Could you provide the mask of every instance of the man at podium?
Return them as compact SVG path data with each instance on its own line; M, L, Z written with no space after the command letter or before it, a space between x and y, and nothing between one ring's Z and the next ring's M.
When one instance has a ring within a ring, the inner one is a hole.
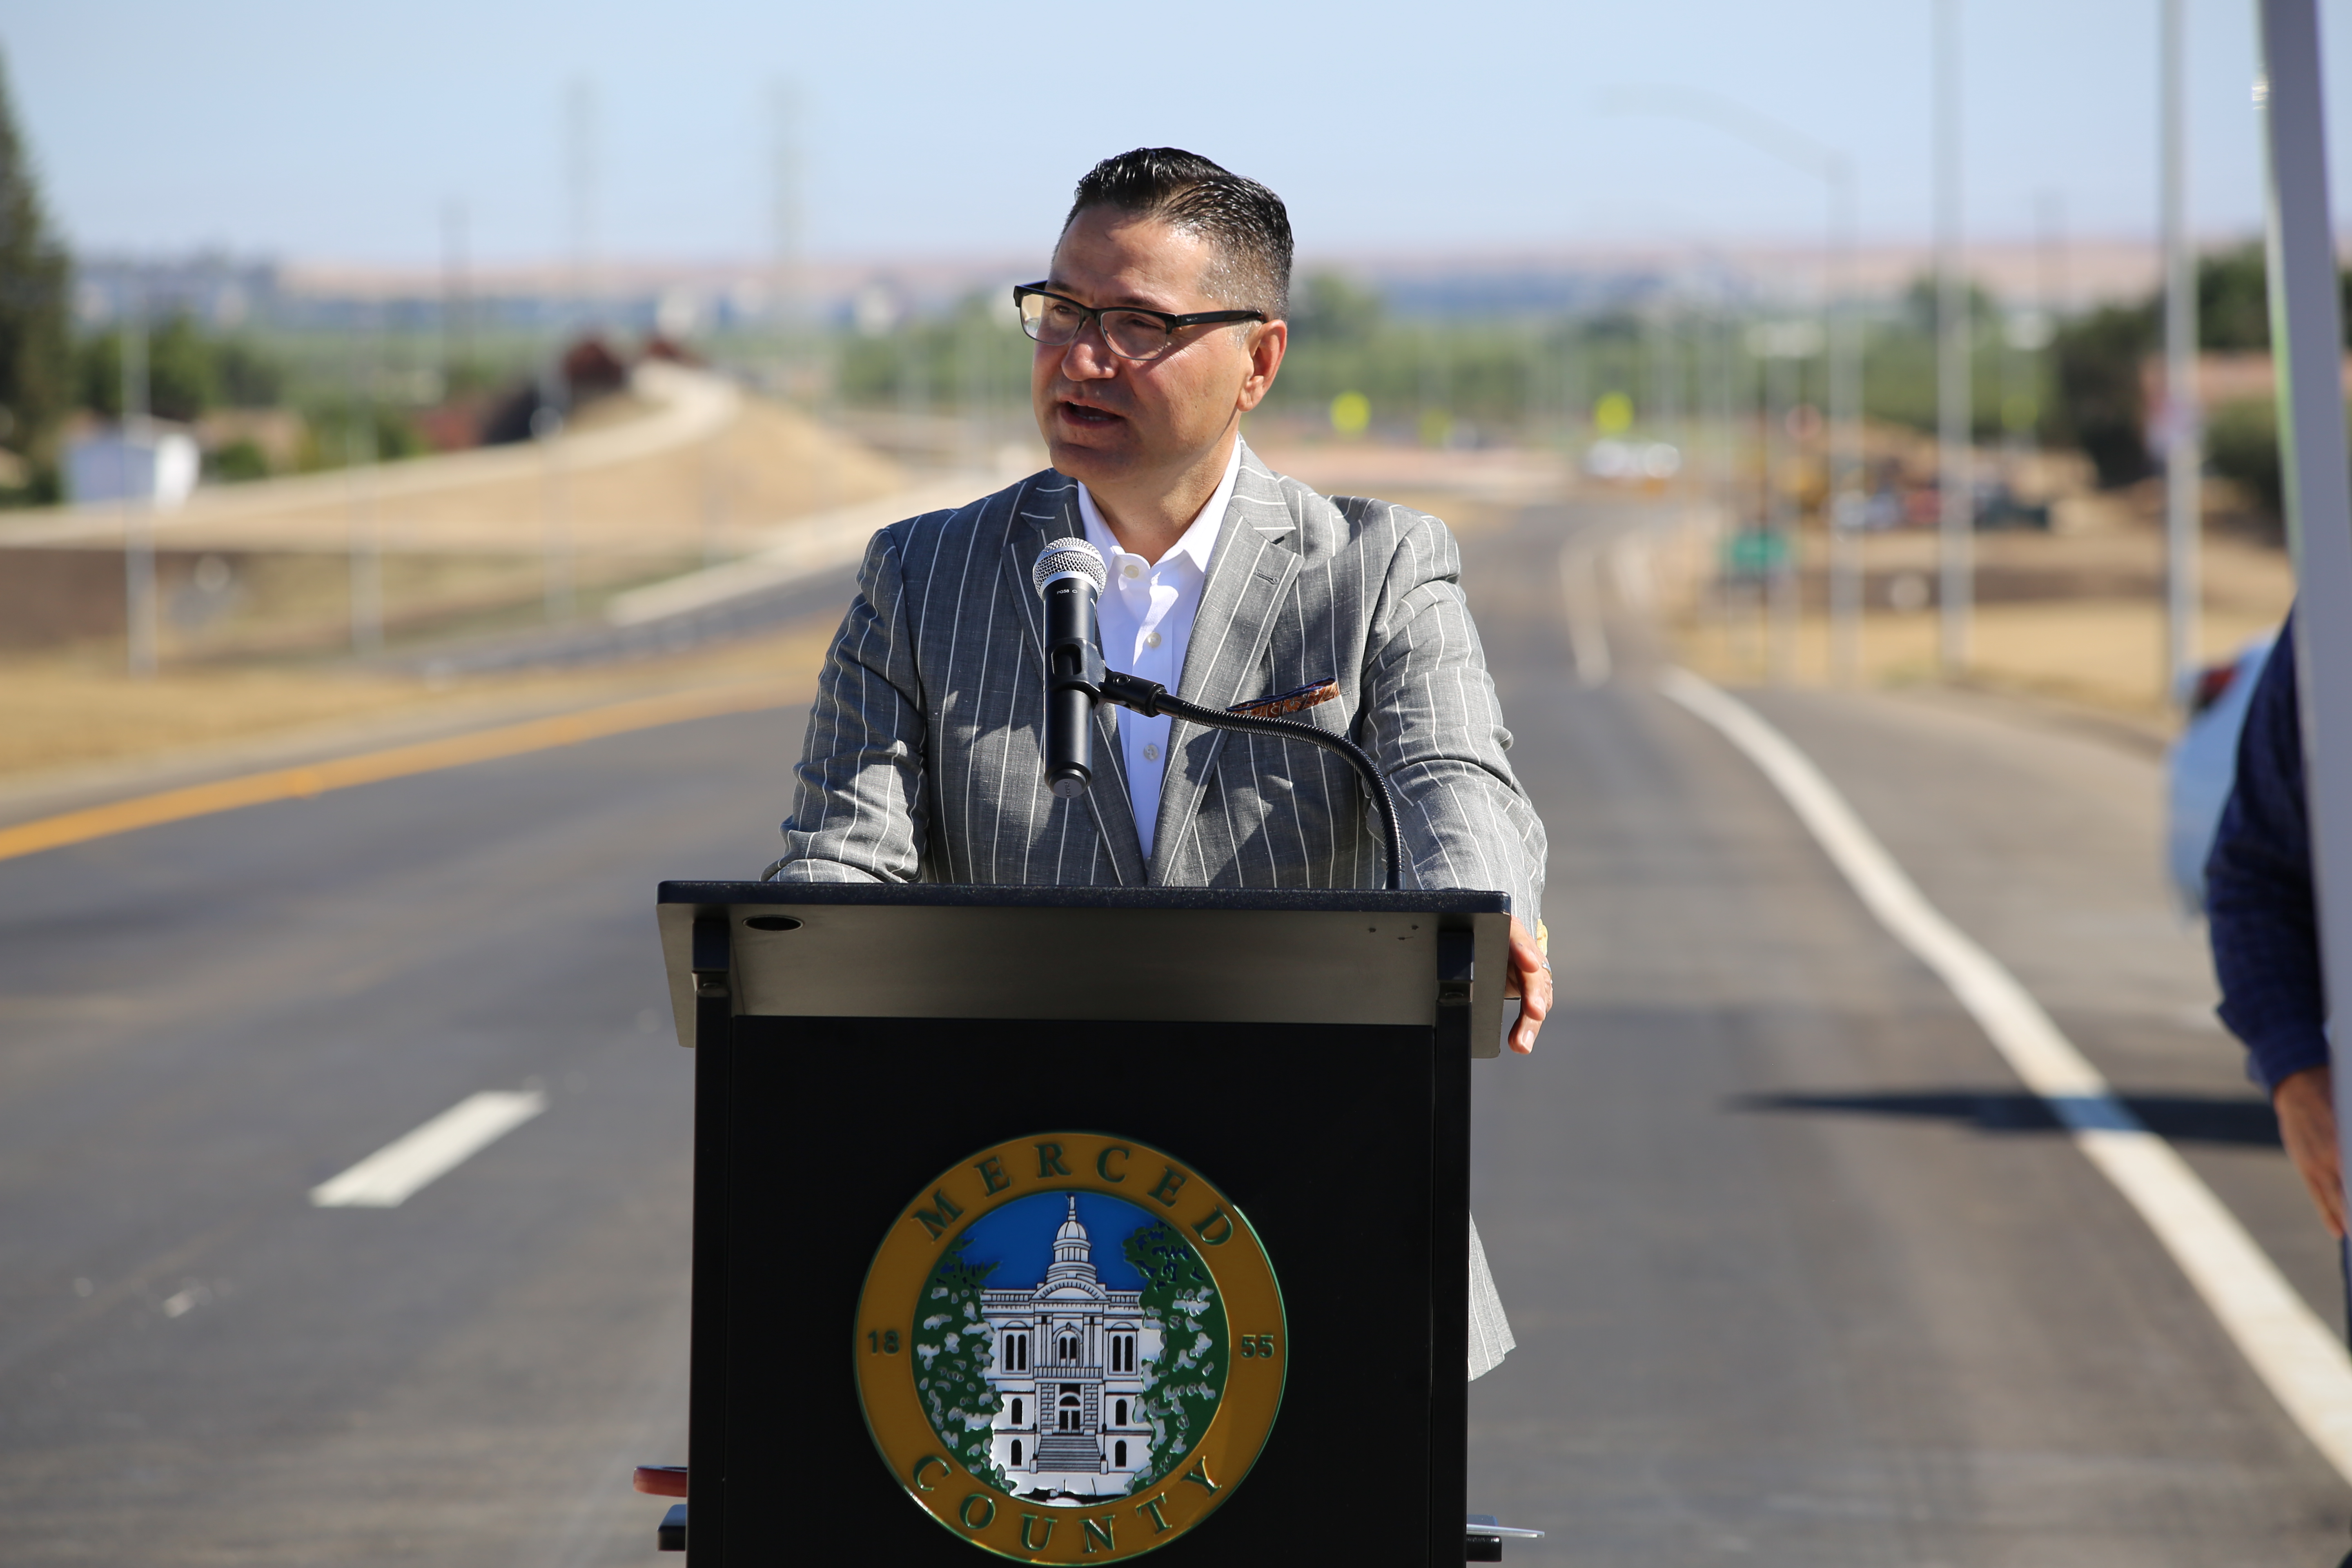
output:
M907 519L877 533L820 679L774 878L783 880L1255 888L1381 886L1383 868L1361 787L1344 763L1319 747L1100 709L1096 724L1109 764L1087 793L1058 796L1046 784L1044 633L1031 569L1048 541L1084 536L1109 571L1097 613L1106 663L1216 709L1336 679L1340 698L1297 716L1347 733L1377 760L1397 797L1407 887L1502 890L1512 900L1509 994L1523 999L1509 1045L1529 1052L1552 995L1538 938L1547 836L1506 756L1510 742L1461 585L1457 545L1439 519L1384 501L1326 498L1269 469L1240 437L1240 421L1271 389L1285 353L1292 237L1284 203L1265 186L1178 149L1141 149L1102 161L1081 180L1045 280L1014 290L1024 330L1035 342L1032 403L1054 467L962 508ZM1473 1234L1473 1376L1511 1343Z
M785 880L1257 887L1378 887L1381 869L1363 794L1342 763L1318 748L1119 713L1108 772L1118 786L1058 798L1045 783L1043 637L1030 569L1047 541L1079 534L1097 545L1111 573L1098 611L1107 663L1218 708L1336 678L1341 699L1307 715L1358 740L1379 761L1397 796L1412 883L1506 891L1513 900L1512 994L1524 999L1509 1044L1528 1051L1550 1002L1550 978L1537 941L1547 837L1506 756L1510 742L1461 585L1457 546L1441 521L1400 506L1349 497L1335 502L1267 468L1240 437L1240 421L1271 389L1285 352L1292 238L1284 203L1269 190L1188 152L1146 148L1103 161L1082 179L1045 281L1015 291L1034 351L1032 403L1054 467L961 509L910 518L877 533L821 675L775 878Z
M1110 571L1097 613L1107 663L1219 709L1336 678L1340 698L1300 716L1349 733L1379 761L1398 799L1409 887L1499 889L1512 898L1511 994L1524 999L1509 1044L1530 1050L1552 990L1538 940L1547 837L1506 756L1510 742L1462 588L1456 543L1437 518L1373 500L1325 498L1267 468L1240 437L1240 421L1271 389L1286 350L1292 235L1276 194L1189 152L1145 148L1103 161L1080 182L1045 280L1014 291L1034 351L1032 403L1054 467L958 510L909 518L877 533L822 672L774 878L784 880L1243 887L1379 887L1382 869L1364 795L1342 762L1317 747L1118 712L1103 785L1073 799L1045 784L1043 638L1030 570L1047 541L1085 536Z

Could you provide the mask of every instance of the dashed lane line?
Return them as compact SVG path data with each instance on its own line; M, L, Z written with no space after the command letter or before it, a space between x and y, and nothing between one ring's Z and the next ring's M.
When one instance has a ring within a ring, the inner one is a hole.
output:
M1564 544L1558 560L1572 662L1580 686L1591 690L1606 683L1612 673L1612 653L1602 617L1595 558L1601 545L1581 534Z
M1767 776L1880 922L1947 984L2026 1086L2044 1100L2083 1152L2146 1221L2280 1404L2339 1474L2352 1480L2352 1359L2249 1234L2168 1143L2147 1130L2031 994L2000 963L1935 908L1809 757L1748 706L1687 671L1670 669L1660 679L1664 693L1720 732Z
M545 1111L547 1100L542 1091L478 1091L310 1191L310 1203L319 1207L394 1207L519 1126Z

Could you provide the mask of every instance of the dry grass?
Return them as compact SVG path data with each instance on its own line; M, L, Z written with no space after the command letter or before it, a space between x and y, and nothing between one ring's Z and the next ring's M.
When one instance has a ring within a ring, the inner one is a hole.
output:
M589 706L626 697L763 678L775 679L788 699L808 694L836 618L827 614L765 636L702 651L579 670L527 672L472 679L439 690L415 680L372 677L343 669L169 669L149 680L134 680L57 660L16 660L0 667L0 780L85 764L167 756L338 721L491 722L512 715Z
M2146 723L2164 723L2171 711L2163 670L2166 628L2162 606L2142 600L2055 600L1979 606L1973 618L1968 671L1969 682L2101 710ZM1678 656L1697 672L1730 684L1763 684L1771 679L1769 635L1761 614L1751 605L1724 613L1690 616L1675 627ZM1864 616L1860 642L1859 679L1870 686L1914 685L1940 679L1937 615L1927 609L1908 615L1877 611ZM1817 687L1831 681L1830 637L1826 616L1809 613L1797 626L1789 681ZM2275 629L2278 618L2236 610L2209 610L2201 630L2204 655L2218 659L2258 634Z
M2167 679L2162 540L2141 528L2104 535L2004 534L1979 537L1977 562L1984 594L1972 616L1965 682L2095 710L2165 733L2177 722ZM1944 679L1940 660L1940 617L1933 605L1906 613L1885 607L1883 586L1907 571L1932 585L1936 561L1933 535L1907 534L1869 540L1864 562L1873 587L1859 638L1859 679L1871 687L1913 685ZM2294 598L2293 569L2282 552L2226 536L2209 536L2205 544L2200 656L2208 660L2227 657L2254 637L2275 629ZM1668 622L1678 656L1702 673L1734 684L1761 684L1774 678L1776 659L1768 617L1754 590L1711 591L1686 578L1672 595ZM1823 686L1832 679L1830 627L1817 608L1800 617L1779 678L1797 685ZM1808 603L1819 605L1818 547L1807 552Z

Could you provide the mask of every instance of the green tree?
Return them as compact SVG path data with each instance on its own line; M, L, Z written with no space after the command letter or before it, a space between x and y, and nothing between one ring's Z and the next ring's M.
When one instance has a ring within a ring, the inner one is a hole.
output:
M1902 310L1903 321L1914 331L1931 336L1940 331L1940 282L1931 272L1916 276L1906 289ZM1973 279L1967 284L1966 300L1972 334L1980 334L1997 328L2002 317L1999 300Z
M1144 1489L1175 1470L1186 1453L1206 1432L1223 1386L1222 1369L1230 1365L1228 1324L1211 1274L1181 1234L1162 1221L1132 1231L1123 1243L1123 1256L1143 1279L1140 1315L1160 1333L1160 1354L1143 1363L1139 1370L1144 1390L1140 1410L1154 1430L1150 1464L1133 1477L1130 1490Z
M2266 250L2262 241L2251 241L2234 249L2200 256L2197 263L2198 338L2200 350L2214 352L2265 352L2270 347ZM2352 344L2352 269L2339 273L2339 291L2347 344ZM2160 320L2162 299L2160 292L2151 300L2150 310Z
M147 412L161 419L192 422L218 399L214 348L185 312L175 312L149 334ZM79 354L81 405L107 418L120 418L123 413L122 331L117 327L85 339Z
M1384 305L1379 294L1338 273L1320 272L1308 276L1293 295L1289 317L1297 342L1361 345L1371 342L1381 325Z
M2101 484L2111 487L2129 483L2145 476L2152 468L2146 440L2141 363L2155 345L2155 324L2148 307L2107 306L2067 321L2052 341L2057 402L2054 434L2080 448L2092 460Z
M0 66L0 410L5 414L0 442L30 459L34 481L18 498L47 500L55 494L55 435L71 397L71 354L68 325L69 258L51 233L28 154L20 133L4 68Z
M284 396L286 375L283 365L247 342L235 338L218 340L212 352L213 384L218 399L226 406L240 408L275 407Z
M848 337L842 344L836 381L841 392L849 401L875 405L895 403L905 412L1015 410L1026 405L1032 346L1018 326L1008 297L973 294L961 300L950 315L929 318L908 317L886 335Z
M2284 515L2275 401L2266 397L2225 402L2211 411L2204 437L2210 466L2216 474L2243 485L2272 518Z
M2266 265L2263 245L2257 241L2232 250L2199 257L2196 281L2199 348L2216 352L2262 352L2269 347ZM2162 297L2159 293L2150 308L2160 318Z
M985 1375L993 1364L992 1339L981 1310L982 1282L999 1265L965 1263L962 1255L971 1238L963 1237L950 1247L921 1292L911 1345L919 1363L915 1384L934 1431L970 1472L1008 1495L1013 1489L992 1457L991 1434L999 1402Z

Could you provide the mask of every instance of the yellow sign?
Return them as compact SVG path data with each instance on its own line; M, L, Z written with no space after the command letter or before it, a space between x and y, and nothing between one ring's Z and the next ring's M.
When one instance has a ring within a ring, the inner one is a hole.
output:
M863 1413L884 1461L913 1500L946 1528L982 1550L1029 1563L1107 1563L1166 1545L1202 1523L1241 1485L1268 1436L1279 1407L1290 1352L1278 1284L1262 1245L1237 1208L1202 1175L1174 1157L1132 1139L1085 1132L1045 1132L996 1145L948 1170L908 1204L880 1245L861 1294L852 1346Z

